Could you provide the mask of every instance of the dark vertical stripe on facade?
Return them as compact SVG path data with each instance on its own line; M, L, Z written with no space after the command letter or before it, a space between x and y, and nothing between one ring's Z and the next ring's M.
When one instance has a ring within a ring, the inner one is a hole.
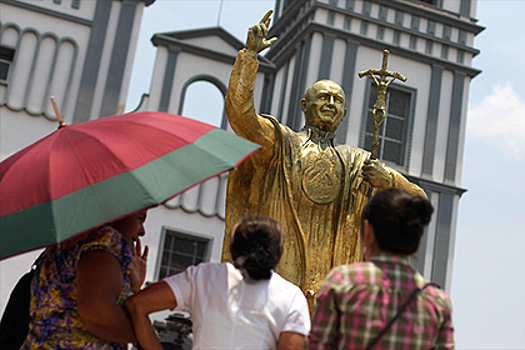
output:
M302 60L302 64L300 77L299 82L300 82L299 87L297 91L297 98L294 103L296 106L296 112L295 114L297 117L295 124L295 129L293 130L298 130L302 128L301 121L302 111L300 107L300 101L304 96L306 88L306 81L307 73L309 69L309 65L311 52L311 35L306 40L305 44L304 53Z
M342 144L346 143L346 138L350 116L348 115L349 109L350 111L351 98L353 90L353 84L355 79L356 73L356 66L357 54L359 43L347 39L346 45L346 49L345 53L343 74L342 81L342 87L345 93L346 98L347 102L347 114L341 123L337 131L336 139L337 143Z
M440 97L444 67L436 65L432 65L432 71L430 85L428 108L427 117L425 139L424 150L423 155L422 176L426 175L430 177L432 176L436 143L438 118L439 114Z
M90 117L101 60L104 43L112 5L113 1L98 1L97 3L88 45L84 59L84 64L75 111L73 118L73 123L78 123L88 121Z
M311 43L311 37L309 37L297 51L297 56L295 64L293 81L292 82L291 96L289 108L289 119L287 124L294 130L298 130L302 127L301 122L301 116L300 101L304 93L306 81L306 75L308 67Z
M465 73L459 72L455 72L452 93L450 117L448 138L445 171L445 181L455 181L458 153L461 122L461 117L463 97L464 91Z
M281 0L276 0L275 7L275 20L277 20L281 15L280 6L281 8Z
M276 117L279 121L283 122L283 117L284 107L286 96L286 91L288 79L289 69L290 65L290 61L288 60L284 68L283 77L281 84L281 89L279 97L279 105Z
M427 225L424 231L418 250L414 255L414 259L411 259L412 266L416 269L423 274L426 260L426 252L428 244L429 235L428 232L429 230ZM429 201L431 201L432 191L424 191L427 195ZM422 184L417 184L420 186Z
M431 280L442 286L445 286L447 271L447 266L449 253L450 239L450 235L452 223L453 207L454 196L449 194L441 194L440 196L437 214L436 232L432 273Z
M262 97L261 102L260 113L269 114L271 113L272 101L273 94L275 82L275 73L267 73L264 78L264 83Z
M301 69L304 53L304 45L297 48L296 52L296 56L291 88L290 99L288 109L288 116L287 125L296 131L295 126L298 122L296 121L298 118L297 114L298 107L296 106L299 100L297 96L298 96L300 75Z
M176 66L178 56L180 52L180 48L169 46L168 49L168 56L165 70L163 80L160 99L158 111L163 112L168 112L169 104L173 87L174 77Z
M368 1L365 0L363 3L362 12L363 15L370 16L372 7L372 3Z
M128 56L131 38L131 33L133 28L136 11L139 0L123 0L120 13L114 42L112 50L102 104L100 114L101 117L113 115L117 112L120 94L122 89L122 84L125 71L127 58Z
M321 59L319 69L318 79L330 79L330 74L332 62L333 53L336 36L330 34L324 33L323 39L323 43L321 53Z
M460 6L460 16L469 17L471 16L471 0L459 0L461 1Z

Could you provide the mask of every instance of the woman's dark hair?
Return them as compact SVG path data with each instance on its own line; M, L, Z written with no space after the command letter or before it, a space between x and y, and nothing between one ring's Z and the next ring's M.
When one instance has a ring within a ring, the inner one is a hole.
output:
M253 280L269 279L271 275L271 271L275 268L279 261L282 253L282 227L274 220L265 216L250 216L240 220L233 228L233 236L230 249L232 257L235 261L238 257L244 256L246 258L239 268L244 269Z
M418 249L425 226L429 223L434 209L428 200L420 196L415 196L403 190L397 189L390 189L382 192L373 197L363 210L362 217L362 221L367 220L372 225L379 248L383 250L396 254L409 255L415 253Z

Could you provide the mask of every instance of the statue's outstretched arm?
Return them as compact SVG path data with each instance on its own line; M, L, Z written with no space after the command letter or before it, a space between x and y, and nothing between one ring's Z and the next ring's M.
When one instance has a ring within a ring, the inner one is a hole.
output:
M372 186L383 190L391 187L403 189L414 195L427 198L426 194L422 188L411 182L398 172L386 166L377 160L366 160L363 165L362 172L364 179L369 182Z
M259 64L257 60L257 54L275 42L278 38L266 39L269 22L272 11L269 11L263 18L259 24L249 28L246 44L244 49L239 52L230 77L229 87L225 99L225 110L233 130L239 135L249 140L259 144L268 152L272 152L275 138L274 127L272 123L265 118L260 116L256 112L254 102L254 91L256 76Z
M422 188L406 179L403 175L394 170L391 170L392 183L392 187L397 188L403 189L416 196L421 196L425 198L427 198L427 196L425 192Z

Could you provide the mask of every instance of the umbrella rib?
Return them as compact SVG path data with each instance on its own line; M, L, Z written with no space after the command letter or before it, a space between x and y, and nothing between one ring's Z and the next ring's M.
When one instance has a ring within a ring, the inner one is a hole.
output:
M155 125L147 121L146 117L138 118L128 118L123 121L128 124L134 124L138 125L142 128L146 129L142 134L148 134L147 128L148 129L153 129L157 135L157 139L163 139L162 137L158 138L158 134L167 135L174 139L181 140L183 145L192 144L206 134L213 130L217 129L217 128L202 122L178 115L169 115L170 119L171 119L178 116L179 120L184 119L191 121L191 124L185 123L181 123L180 125L176 125L170 120L169 127L162 127L166 120L157 120L162 125ZM112 121L112 117L107 117L105 118L97 119L98 126L102 126L105 124L111 124L116 122ZM148 113L163 114L158 112L150 112ZM181 128L187 131L188 132L181 132ZM207 127L206 129L202 129L201 125ZM133 116L134 112L127 115ZM196 128L195 124L201 124ZM195 133L195 130L199 130L200 131ZM168 153L174 150L172 148ZM175 129L177 133L174 133Z
M80 134L84 135L89 138L96 141L98 145L108 151L108 153L113 154L115 153L100 139L90 134L83 132L80 130L72 129L71 132ZM118 157L113 157L112 162L116 160L121 168L127 168L126 164ZM78 151L75 147L71 147L75 154L75 158L82 164L82 158ZM69 135L65 135L71 145L75 144L74 141ZM87 179L91 178L86 170L86 168L82 168Z

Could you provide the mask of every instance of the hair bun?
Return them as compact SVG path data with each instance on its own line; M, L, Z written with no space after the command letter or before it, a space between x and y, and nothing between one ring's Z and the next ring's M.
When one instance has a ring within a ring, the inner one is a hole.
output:
M407 202L403 216L408 227L409 225L417 224L428 225L430 221L433 212L433 208L429 201L420 196L414 196Z
M375 237L380 248L391 253L408 255L416 252L419 246L425 227L430 221L433 210L431 203L423 197L415 196L404 190L391 188L377 194L368 202L363 210L362 217L363 220L368 220L374 229Z
M243 267L248 273L251 278L255 280L265 279L269 279L271 276L271 270L275 267L276 263L270 253L264 250L259 248L251 251L247 256L246 260L243 265Z

